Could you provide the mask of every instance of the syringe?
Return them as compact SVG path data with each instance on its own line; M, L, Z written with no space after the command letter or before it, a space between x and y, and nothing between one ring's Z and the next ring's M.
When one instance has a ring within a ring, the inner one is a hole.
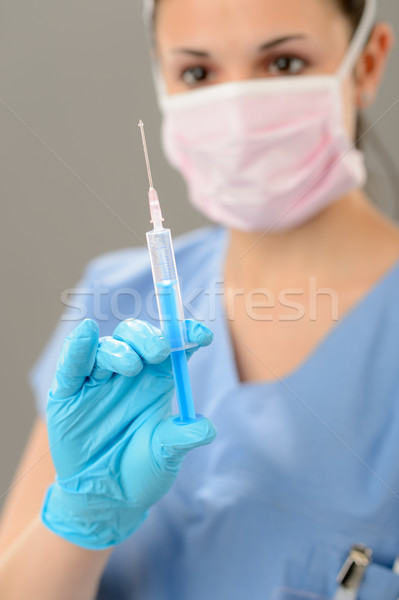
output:
M191 422L197 419L195 411L185 350L193 345L188 342L181 295L170 230L163 227L163 218L157 193L154 189L146 142L143 123L140 119L139 125L141 133L150 187L148 195L153 229L146 234L150 256L152 272L161 326L163 332L170 343L171 351L171 358L180 417L178 422L182 424Z

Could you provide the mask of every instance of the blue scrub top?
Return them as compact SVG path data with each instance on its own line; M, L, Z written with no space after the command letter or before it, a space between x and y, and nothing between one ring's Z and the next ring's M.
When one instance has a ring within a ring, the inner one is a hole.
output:
M399 595L399 576L391 571L399 546L399 260L359 302L337 322L306 359L286 377L268 382L240 383L222 300L223 262L229 235L221 228L211 226L175 239L176 262L181 279L186 315L203 321L216 333L212 345L197 352L190 361L190 371L197 411L214 420L219 434L212 444L189 453L173 488L151 510L148 519L137 532L116 548L104 573L98 598L102 600L286 600L302 599L325 600L334 596L337 574L353 543L365 543L373 550L374 559L361 586L360 600L396 600ZM119 321L132 316L158 324L147 248L111 252L89 264L75 295L69 297L70 307L30 375L40 414L44 414L47 395L62 342L79 318L90 317L98 321L102 335L110 335Z

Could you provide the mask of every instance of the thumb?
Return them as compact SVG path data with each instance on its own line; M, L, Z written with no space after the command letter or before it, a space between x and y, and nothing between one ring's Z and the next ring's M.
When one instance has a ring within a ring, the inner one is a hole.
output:
M99 339L99 329L97 324L94 320L86 319L76 327L66 339L59 359L57 365L55 376L52 384L51 393L53 399L58 400L66 398L75 394L79 391L86 377L90 375L94 365Z
M201 416L195 421L185 424L179 424L175 417L171 417L161 422L156 429L153 436L152 443L154 456L160 466L170 470L177 470L180 466L186 454L191 450L197 447L211 443L215 439L217 432L215 425L208 419Z

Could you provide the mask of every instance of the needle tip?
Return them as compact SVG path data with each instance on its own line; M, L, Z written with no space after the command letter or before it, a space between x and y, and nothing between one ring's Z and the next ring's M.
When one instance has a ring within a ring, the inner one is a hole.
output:
M144 125L143 120L142 122L141 118L138 124L138 127L142 128Z

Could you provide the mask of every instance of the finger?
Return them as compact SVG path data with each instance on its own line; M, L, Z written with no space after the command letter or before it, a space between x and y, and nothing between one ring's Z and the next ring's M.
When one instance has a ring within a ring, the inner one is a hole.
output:
M59 359L57 365L55 376L52 384L51 393L52 397L57 400L67 398L77 393L80 389L86 377L90 375L94 365L99 339L99 329L97 323L90 319L86 319L76 327L66 339Z
M190 343L197 343L200 347L208 346L212 342L214 335L212 331L207 327L203 324L197 321L190 319L186 319L187 338Z
M162 332L157 328L151 325L147 322L135 319L128 319L119 324L116 328L113 334L114 339L122 341L126 343L146 362L152 364L157 364L165 360L170 355L170 346L168 341Z
M187 334L188 342L197 344L197 346L187 349L186 352L187 360L189 360L196 351L201 347L208 346L212 341L214 336L212 332L209 328L197 321L188 319L184 322L186 322Z
M200 418L194 422L182 425L177 422L175 417L171 417L161 422L155 430L152 442L154 455L159 465L172 470L178 469L186 454L190 451L197 447L209 444L214 440L217 434L217 430L214 424L208 419L204 417Z
M95 362L94 368L91 375L94 379L105 379L109 377L114 373L130 377L137 375L143 369L143 364L141 359L135 351L126 343L108 336L100 339Z

